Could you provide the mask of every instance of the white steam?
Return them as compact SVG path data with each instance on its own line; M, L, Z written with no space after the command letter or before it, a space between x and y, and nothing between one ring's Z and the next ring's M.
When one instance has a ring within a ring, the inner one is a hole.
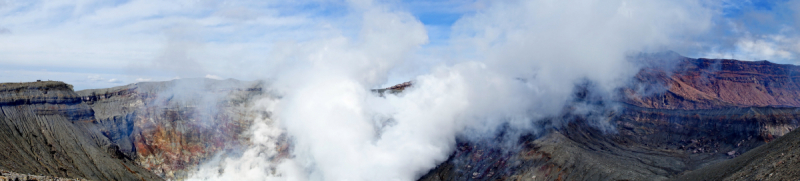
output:
M576 83L585 80L595 81L602 91L610 92L638 70L625 59L627 54L669 48L674 38L702 32L709 26L710 13L695 1L662 1L536 0L492 2L478 13L461 19L452 27L454 33L449 46L433 55L415 55L428 40L424 26L410 14L368 1L352 1L353 16L359 17L361 30L354 36L334 36L325 39L285 44L275 51L276 65L281 65L274 77L272 87L282 98L262 100L273 116L255 121L252 147L236 158L221 158L203 166L193 179L218 180L415 180L446 159L453 149L458 134L490 135L497 126L506 123L521 130L536 131L531 123L540 118L558 113L569 98ZM413 79L414 85L398 95L377 96L369 90L386 82L389 70L405 64L413 56L453 57L444 64L420 69L432 70ZM292 158L274 160L277 135L286 133L292 141Z

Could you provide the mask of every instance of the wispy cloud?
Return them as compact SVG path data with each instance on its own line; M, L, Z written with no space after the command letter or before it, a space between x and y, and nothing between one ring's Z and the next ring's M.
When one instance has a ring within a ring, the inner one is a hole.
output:
M137 78L133 81L138 82L147 82L153 80L149 78Z
M162 77L201 77L206 74L214 74L226 77L245 79L262 70L269 70L277 62L269 62L276 47L285 42L302 41L328 36L337 30L347 36L355 35L359 28L351 22L356 18L347 14L346 2L314 0L306 1L192 1L188 0L172 1L139 0L119 1L84 0L80 1L61 0L43 1L2 0L0 6L0 62L7 67L58 67L50 71L67 71L78 68L95 67L130 75ZM734 55L726 58L757 59L774 59L784 62L793 62L799 52L792 43L776 42L773 37L782 37L786 40L797 39L800 20L799 0L760 3L745 1L704 2L705 6L719 9L714 25L718 31L703 35L704 43L693 37L672 37L678 39L688 39L683 48L676 46L675 51L694 56L721 55ZM464 16L485 10L492 2L476 0L460 0L428 1L409 0L384 2L388 6L411 13L424 24L432 44L422 46L431 47L427 51L448 46L453 24ZM763 56L746 52L748 48L740 48L748 42L757 42L753 45L775 45L774 48L779 56ZM248 71L225 71L231 69L244 69ZM119 79L125 82L134 82L130 80Z
M329 17L325 15L327 8L306 8L315 1L297 2L259 1L154 1L148 0L112 1L86 0L82 1L7 1L0 8L0 35L0 63L8 66L25 67L49 66L61 68L51 70L58 71L86 67L102 68L133 75L155 75L159 77L201 77L209 72L229 77L245 77L224 70L243 67L258 69L267 56L272 42L301 40L316 36L314 30L326 27L318 22ZM334 4L337 2L318 2L325 4ZM134 81L119 79L124 82Z
M204 76L206 77L205 78L213 79L218 80L222 80L223 78L219 76L215 75L208 74Z
M725 58L747 60L767 60L780 63L799 63L800 50L797 42L800 38L800 0L772 1L762 1L722 1L718 6L720 7L719 14L715 19L714 31L705 34L703 38L692 39L693 45L687 46L686 54L711 58Z

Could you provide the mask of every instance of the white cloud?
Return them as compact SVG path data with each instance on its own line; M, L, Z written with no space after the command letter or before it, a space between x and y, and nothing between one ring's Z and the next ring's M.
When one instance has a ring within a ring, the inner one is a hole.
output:
M264 68L261 63L268 54L269 42L280 40L291 40L316 36L310 33L319 27L311 18L323 19L327 17L315 15L315 10L302 7L314 1L296 2L264 1L162 1L138 0L116 3L108 1L86 0L82 1L9 1L0 11L0 21L4 30L14 30L13 34L5 34L0 40L0 64L25 67L52 66L63 68L93 68L128 69L125 74L142 76L172 74L171 76L200 77L208 73L225 73L224 77L245 78L238 72L222 71L232 68ZM248 13L239 16L232 12ZM187 62L191 65L176 66Z
M216 75L206 74L205 78L213 79L217 80L221 80L224 78L220 78L222 77Z
M746 54L748 60L754 60L765 59L773 60L788 59L792 58L792 53L779 47L776 42L780 43L783 38L778 36L770 38L772 40L758 39L741 39L738 43L737 41L737 46L741 52L741 53Z
M115 78L108 79L104 78L99 75L90 75L86 78L91 82L99 82L116 83L121 83L124 82L120 80Z
M698 46L689 46L698 52L697 56L712 58L723 58L745 60L767 60L779 63L798 63L797 55L800 54L797 43L800 39L800 14L797 10L800 4L800 0L792 0L788 1L771 1L757 6L751 1L723 1L724 8L729 9L728 15L719 17L715 26L716 30L705 35L707 40L694 42Z
M736 41L732 50L718 50L707 52L703 57L716 58L722 58L744 60L752 61L767 60L780 63L796 63L796 54L800 53L800 37L787 37L783 35L765 35L761 36L749 36L739 37Z
M102 81L105 80L98 75L91 75L87 77L90 81Z

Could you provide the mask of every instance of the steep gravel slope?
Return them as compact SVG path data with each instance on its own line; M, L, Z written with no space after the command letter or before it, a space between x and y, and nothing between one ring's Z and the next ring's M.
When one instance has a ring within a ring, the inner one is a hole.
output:
M8 83L0 84L0 169L26 174L53 176L69 178L82 178L94 180L162 180L157 176L138 166L119 152L118 147L99 132L99 126L90 107L82 102L80 97L72 89L70 85L60 82L47 81L28 83Z
M733 159L714 164L685 174L672 180L796 180L800 179L800 131L796 130L779 138L774 141L756 148Z

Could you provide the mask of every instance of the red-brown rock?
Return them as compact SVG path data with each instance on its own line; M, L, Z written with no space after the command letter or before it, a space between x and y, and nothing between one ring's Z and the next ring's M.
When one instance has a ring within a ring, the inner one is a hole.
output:
M701 59L681 58L675 67L669 70L662 67L655 68L651 67L642 69L635 77L638 84L648 86L661 85L665 90L648 93L632 88L623 89L625 96L624 102L641 107L664 109L709 109L726 107L779 106L787 106L796 107L800 105L800 66L776 64L765 61L752 62L733 60Z

